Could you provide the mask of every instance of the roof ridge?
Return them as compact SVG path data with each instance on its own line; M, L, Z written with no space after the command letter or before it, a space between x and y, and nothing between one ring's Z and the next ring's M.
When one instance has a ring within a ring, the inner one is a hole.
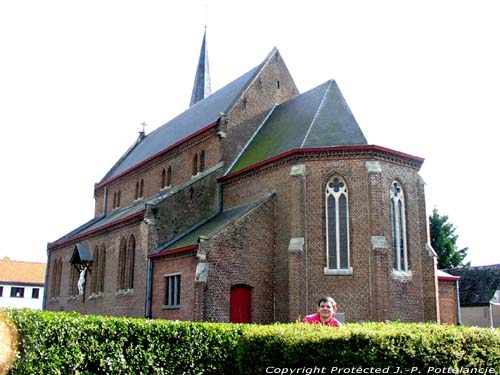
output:
M328 83L320 103L308 129L300 146L300 148L303 148L312 128L316 121L319 116L319 115L325 104L326 99L330 89L332 85L333 80L330 80L326 82Z

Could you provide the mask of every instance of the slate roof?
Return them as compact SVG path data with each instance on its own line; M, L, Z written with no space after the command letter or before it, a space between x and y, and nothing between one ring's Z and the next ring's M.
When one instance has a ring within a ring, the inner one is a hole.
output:
M238 78L204 99L198 102L176 117L139 140L133 145L127 151L103 178L98 184L102 184L146 160L154 156L203 129L215 123L219 120L221 113L227 113L244 91L256 75L262 68L269 59L277 51L275 47L263 62Z
M367 141L334 80L330 80L323 84L275 107L245 148L229 171L231 173L291 150L305 148L315 148L337 146L367 145Z
M492 299L497 289L500 289L500 264L486 266L462 268L443 270L448 273L460 277L459 286L460 302L461 306L487 306Z
M222 211L207 221L203 222L185 235L171 243L166 244L155 251L156 253L171 250L177 249L197 244L200 236L205 237L209 239L238 219L244 216L252 210L266 201L273 196L273 193L269 193L263 197L250 203Z
M47 263L26 262L3 259L0 262L0 283L17 283L40 284L44 284L45 280L46 264Z

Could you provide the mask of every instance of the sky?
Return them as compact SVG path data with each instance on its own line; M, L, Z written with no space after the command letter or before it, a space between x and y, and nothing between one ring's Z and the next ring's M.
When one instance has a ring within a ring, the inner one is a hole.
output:
M0 256L22 261L45 262L47 245L92 218L94 214L93 187L136 139L145 120L147 134L188 108L205 24L213 92L260 63L274 47L278 48L300 91L305 92L331 79L335 79L369 143L425 158L420 174L426 184L426 204L429 215L434 207L456 227L459 248L468 247L468 260L474 266L500 263L500 251L496 236L496 214L500 212L500 202L494 195L499 185L496 127L500 125L500 27L496 0L347 1L197 0L171 1L91 0L84 1L26 0L0 2L0 159L1 174Z

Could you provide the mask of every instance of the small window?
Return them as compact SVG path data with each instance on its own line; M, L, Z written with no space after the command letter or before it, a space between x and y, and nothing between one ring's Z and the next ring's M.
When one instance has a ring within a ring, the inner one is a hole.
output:
M277 89L280 89L280 81L278 81L280 80L276 81L277 87Z
M166 171L163 167L161 175L161 183L160 188L162 189L166 187L167 186L166 179Z
M3 295L3 286L0 286L0 297L4 296Z
M165 305L168 307L180 307L180 293L181 277L180 273L175 275L169 275L165 277L166 282Z
M198 171L198 156L196 153L193 158L193 169L192 174L193 176L197 175Z
M172 184L172 171L171 166L169 166L167 171L166 186L171 186Z
M32 291L32 297L33 299L37 299L39 298L39 294L40 290L39 288L33 288Z
M24 288L20 287L12 287L10 296L14 298L24 298Z
M200 165L199 169L201 173L202 172L205 170L205 151L203 150L200 155Z

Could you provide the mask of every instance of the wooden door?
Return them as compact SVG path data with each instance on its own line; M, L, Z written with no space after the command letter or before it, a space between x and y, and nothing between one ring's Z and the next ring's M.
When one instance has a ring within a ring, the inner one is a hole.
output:
M238 285L231 288L230 301L230 322L235 323L251 323L251 291L249 287L244 285Z

